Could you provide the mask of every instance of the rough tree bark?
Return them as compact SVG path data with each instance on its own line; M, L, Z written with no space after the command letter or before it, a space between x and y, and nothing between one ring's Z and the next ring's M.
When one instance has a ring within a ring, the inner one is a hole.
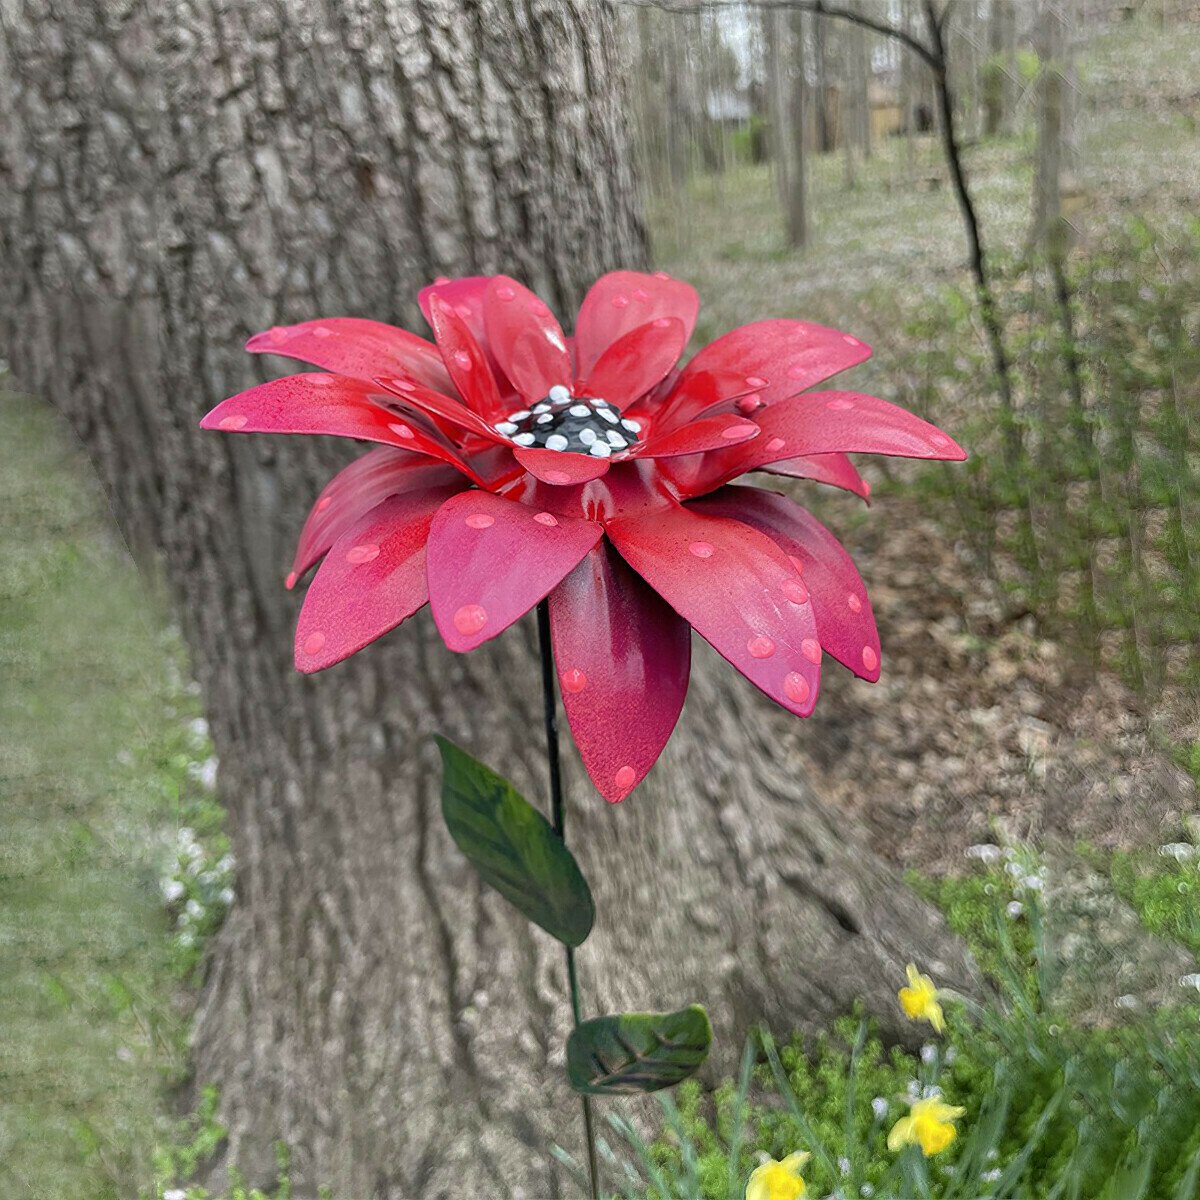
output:
M414 324L416 287L441 272L510 270L567 308L594 274L645 254L627 157L610 13L588 0L114 0L93 4L3 0L0 18L0 344L21 384L58 404L89 448L129 540L164 563L205 694L238 861L238 899L214 949L195 1029L195 1078L220 1085L228 1155L255 1183L271 1175L274 1139L289 1142L300 1197L326 1182L339 1199L565 1195L547 1143L579 1149L575 1115L560 1068L569 1019L559 950L480 886L440 825L434 729L447 732L538 796L543 792L537 679L528 625L469 658L445 652L424 616L355 660L313 679L292 672L290 644L296 603L279 585L305 507L348 448L311 439L217 438L195 428L207 406L284 363L256 363L240 349L250 330L319 314L362 314ZM630 802L611 810L570 772L571 838L596 890L601 920L579 957L588 1010L708 1002L719 1034L714 1070L728 1066L750 1021L810 1029L861 997L899 1037L893 986L911 957L952 983L971 986L973 968L942 922L819 803L819 782L798 777L791 763L807 731L701 652L684 721L660 768Z

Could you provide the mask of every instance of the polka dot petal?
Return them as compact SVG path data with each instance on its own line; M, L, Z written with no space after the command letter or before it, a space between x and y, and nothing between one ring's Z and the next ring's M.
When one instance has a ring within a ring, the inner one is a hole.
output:
M610 802L620 801L638 784L658 758L677 721L686 693L690 661L690 628L606 543L600 542L551 594L550 605L553 643L557 662L571 666L561 674L564 708L583 762L598 790Z
M737 669L774 700L802 716L810 712L819 691L820 666L805 655L801 644L818 636L812 604L796 604L782 600L782 585L797 578L793 565L768 536L738 521L703 513L696 504L610 521L606 531L623 558L681 615ZM810 700L800 706L785 693L784 680L790 672L800 674L809 684ZM715 554L699 565L689 547L698 541L713 545Z
M447 645L455 651L468 651L502 632L533 607L571 571L602 536L599 524L558 513L554 527L534 520L540 510L481 490L470 490L450 498L437 512L429 533L427 562L428 584L433 617ZM464 609L474 613L474 605L485 611L488 619L479 625L459 617ZM484 528L477 527L481 516L492 517L492 523ZM477 518L474 526L468 524L467 517Z
M860 677L874 682L880 675L880 643L866 589L850 556L831 533L805 509L787 497L752 487L729 486L707 498L688 504L699 512L739 520L769 538L803 570L786 585L785 596L802 580L814 611L818 634L801 647L817 662L824 650Z
M298 620L295 643L296 667L303 672L318 671L341 661L402 622L427 602L425 549L429 526L437 509L457 488L443 484L386 498L354 523L336 540L308 588Z

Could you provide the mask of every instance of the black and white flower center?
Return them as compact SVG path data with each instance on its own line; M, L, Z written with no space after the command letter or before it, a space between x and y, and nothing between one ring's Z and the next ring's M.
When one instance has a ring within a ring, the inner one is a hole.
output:
M605 458L631 448L639 442L642 427L638 421L622 417L619 410L602 398L573 396L567 386L557 385L550 389L549 394L530 409L513 412L506 420L495 425L495 430L519 446L585 454Z

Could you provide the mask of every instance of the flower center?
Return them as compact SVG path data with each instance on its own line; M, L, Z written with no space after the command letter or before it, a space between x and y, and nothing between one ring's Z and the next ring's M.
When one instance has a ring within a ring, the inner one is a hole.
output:
M527 410L519 410L494 426L495 430L519 446L585 454L605 458L635 446L640 440L641 426L638 421L622 418L619 410L601 398L573 396L567 386L557 385L550 389L548 396Z

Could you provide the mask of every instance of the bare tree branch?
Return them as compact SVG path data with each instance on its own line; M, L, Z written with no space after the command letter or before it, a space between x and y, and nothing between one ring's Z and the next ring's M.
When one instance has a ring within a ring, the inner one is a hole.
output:
M930 48L918 38L891 24L838 4L830 4L822 0L748 0L684 0L611 0L616 7L648 7L671 13L693 13L702 9L740 8L781 9L807 12L849 22L900 42L917 55L932 69L936 69L936 60Z
M684 13L731 7L802 11L851 23L901 43L919 57L932 71L939 104L940 129L949 172L967 235L969 260L1004 414L1005 453L1013 462L1021 449L1020 432L1016 424L1011 370L999 311L991 281L977 213L966 175L956 126L945 35L954 0L924 0L924 13L928 30L928 42L884 20L876 19L853 9L819 0L612 0L617 4L657 8L667 12Z

